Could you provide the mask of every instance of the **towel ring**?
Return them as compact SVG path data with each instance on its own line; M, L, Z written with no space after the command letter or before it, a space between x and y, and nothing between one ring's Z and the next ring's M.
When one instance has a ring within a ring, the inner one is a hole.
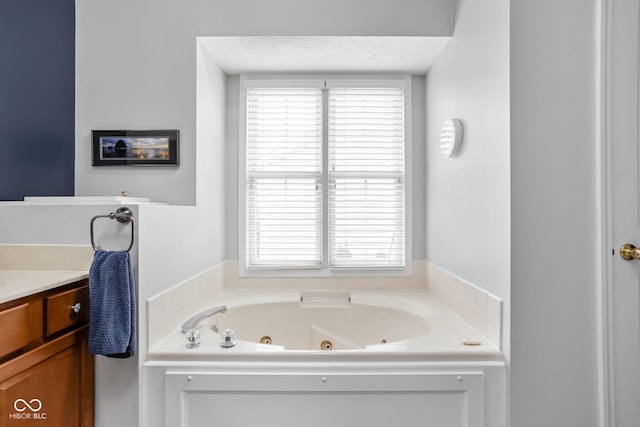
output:
M107 215L100 215L93 217L90 223L90 232L91 244L95 252L98 249L95 243L94 236L94 223L96 219L101 218L105 218L114 219L123 224L131 223L131 242L126 252L130 252L134 244L134 221L133 217L132 212L128 207L122 207L117 209L115 213L110 213Z

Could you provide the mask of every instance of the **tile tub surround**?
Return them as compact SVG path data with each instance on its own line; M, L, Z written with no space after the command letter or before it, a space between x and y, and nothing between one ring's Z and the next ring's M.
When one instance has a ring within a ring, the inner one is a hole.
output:
M491 342L498 348L502 350L502 300L442 269L426 261L425 276L426 280L425 289L451 309Z
M148 349L154 346L161 340L191 316L200 311L202 307L223 290L225 263L221 263L176 285L149 299L147 303Z
M153 347L188 318L199 311L222 290L243 288L239 284L256 286L260 278L237 279L237 261L225 261L147 300L147 310L149 330L148 337L148 348ZM404 284L408 289L425 289L444 304L497 347L501 349L502 301L494 296L430 263L422 261L414 261L414 274L412 278L403 278ZM295 279L300 284L300 279L289 278L284 285L282 279L265 278L267 289L277 289L277 283L282 288L291 289ZM353 285L355 288L366 289L366 284L371 282L371 278L338 279L340 287ZM389 278L381 278L375 284L382 287L385 281L388 285ZM331 281L332 286L339 285Z
M191 278L186 280L151 298L147 302L148 323L149 327L148 336L148 344L150 349L188 318L199 311L223 289L299 289L326 289L331 287L353 289L388 288L392 279L399 289L424 289L424 262L414 261L413 266L413 272L411 276L395 278L385 277L300 278L296 277L238 277L238 262L234 260L227 260Z

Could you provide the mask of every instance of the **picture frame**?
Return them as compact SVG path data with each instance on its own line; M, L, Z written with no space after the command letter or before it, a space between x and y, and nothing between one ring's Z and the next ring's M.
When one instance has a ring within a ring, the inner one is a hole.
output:
M92 130L92 166L121 166L125 165L174 166L178 166L179 130Z

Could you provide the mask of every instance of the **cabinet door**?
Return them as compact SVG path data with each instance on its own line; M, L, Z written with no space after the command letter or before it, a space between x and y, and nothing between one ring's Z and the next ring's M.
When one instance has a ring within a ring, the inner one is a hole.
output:
M87 403L87 394L92 395L92 390L86 390L87 384L85 380L89 360L84 347L84 340L74 340L73 344L64 349L0 383L0 406L1 410L0 427L14 427L30 425L36 425L44 427L85 427L92 424L85 422L87 417L84 409Z
M2 325L0 332L0 358L25 347L33 341L41 337L42 333L42 302L39 300L26 303L1 311L0 312L0 325Z

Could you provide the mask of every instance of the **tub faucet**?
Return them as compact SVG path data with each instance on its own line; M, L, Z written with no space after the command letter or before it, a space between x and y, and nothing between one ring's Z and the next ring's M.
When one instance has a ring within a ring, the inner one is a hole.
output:
M224 306L219 306L199 313L195 315L186 321L182 326L182 334L186 333L190 330L195 328L201 321L206 319L218 313L225 313L228 307Z

